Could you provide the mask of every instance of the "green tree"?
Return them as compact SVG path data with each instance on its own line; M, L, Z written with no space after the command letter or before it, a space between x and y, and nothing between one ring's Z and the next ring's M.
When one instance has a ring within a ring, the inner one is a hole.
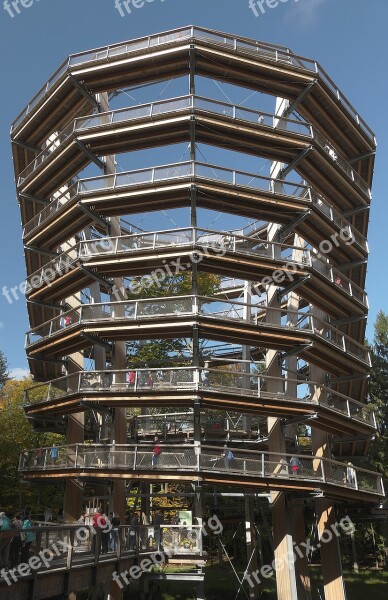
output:
M375 412L378 429L378 434L372 446L371 459L375 467L388 478L388 315L382 311L379 311L375 324L374 342L371 348L372 367L369 390L369 400Z
M139 304L139 315L143 314L149 316L153 314L167 314L184 312L191 308L191 299L184 297L192 295L192 274L190 270L176 276L166 276L161 283L156 276L153 280L150 276L136 277L131 280L131 287L127 292L127 299L132 300L149 299L150 303ZM168 366L170 361L174 358L175 364L179 363L183 365L187 362L183 355L188 346L185 340L175 338L171 339L162 339L150 340L146 343L133 342L128 344L128 366ZM198 272L198 295L212 297L219 291L221 278L213 273ZM159 299L153 303L152 298ZM138 291L135 294L131 289Z
M28 485L24 484L18 470L20 452L41 447L50 446L55 442L61 444L63 437L52 433L35 433L26 417L23 409L24 399L24 391L32 385L31 378L26 378L20 381L11 379L6 382L0 391L0 445L1 449L0 458L0 505L1 509L10 511L30 505L35 513L45 506L57 508L61 501L53 486L48 486Z
M8 366L6 357L2 351L0 351L0 388L2 388L9 378L9 374L7 370Z

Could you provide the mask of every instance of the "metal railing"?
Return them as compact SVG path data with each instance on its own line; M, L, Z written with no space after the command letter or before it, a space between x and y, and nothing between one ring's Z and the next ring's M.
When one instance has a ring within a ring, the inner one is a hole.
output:
M27 277L26 284L26 293L39 289L46 285L50 286L56 278L68 273L75 268L101 256L116 256L124 253L137 252L154 252L164 248L185 247L205 251L211 250L215 253L246 255L279 262L287 268L311 269L321 275L350 297L355 299L368 308L367 293L330 264L321 260L310 250L251 237L237 235L232 232L220 232L215 230L195 228L179 228L176 229L86 240L78 243ZM293 259L294 254L302 256L299 260Z
M243 108L227 103L193 95L186 95L181 97L157 101L136 106L76 118L61 131L51 138L49 143L42 151L19 175L19 185L48 158L52 156L53 152L58 148L75 133L87 131L102 126L106 127L115 124L143 118L149 118L173 112L200 109L225 116L257 123L260 115L264 116L270 121L268 125L276 129L280 117L267 113L262 113L256 110ZM295 119L283 118L281 120L287 123L288 130L312 137L311 126Z
M74 565L85 566L98 564L102 556L104 562L133 557L144 554L148 555L163 550L170 556L203 556L203 538L201 526L185 524L175 525L162 524L158 526L151 525L120 525L113 527L108 518L98 521L102 525L93 524L94 513L87 513L83 522L73 524L59 525L32 522L32 527L19 530L0 531L0 545L5 552L11 546L12 540L21 536L28 536L29 547L27 560L34 558L33 572L40 573L56 569L71 569ZM16 582L19 575L15 568L16 578L4 567L0 574L0 579ZM159 554L157 560L153 561L152 566L160 564L163 559ZM23 550L22 556L18 556L16 562L22 564Z
M325 137L320 133L316 129L312 128L312 136L315 141L325 152L331 159L335 165L341 169L364 193L367 197L371 198L371 192L370 188L364 179L353 169L348 161L342 156L339 153Z
M18 180L19 185L53 154L64 142L80 132L90 131L99 127L108 127L115 124L145 118L152 118L163 114L176 113L182 111L204 110L209 113L253 123L259 127L270 127L276 131L281 120L286 126L283 131L285 135L289 133L298 134L316 142L326 153L332 159L334 164L370 199L371 195L369 186L362 178L328 141L309 124L296 120L239 106L194 95L184 96L145 104L77 118L55 137L51 139L50 143L20 174ZM264 123L258 122L260 117L264 117Z
M256 365L240 365L240 372L236 371L236 363L231 363L220 368L200 368L176 365L151 368L130 368L123 370L82 371L56 379L44 384L39 384L25 390L24 397L25 406L50 403L58 399L68 398L75 395L90 394L101 392L111 395L119 393L130 394L148 393L152 390L160 394L176 391L190 391L197 392L201 390L222 394L270 399L276 402L298 402L320 406L375 428L375 420L373 410L368 406L317 382L295 380L291 378L275 377L250 372ZM182 416L183 422L187 422L187 416ZM225 367L234 368L233 373ZM167 415L167 419L172 419L172 415Z
M271 479L275 488L277 479L286 479L298 488L298 481L322 483L383 496L384 490L382 478L380 474L333 460L315 456L297 455L298 461L293 461L296 455L263 452L248 450L232 449L233 457L228 457L224 447L200 445L188 443L179 445L163 444L159 456L154 456L153 445L141 444L79 444L56 447L55 458L52 457L52 448L44 448L21 452L19 470L23 473L33 472L77 470L84 472L90 470L137 472L142 471L169 472L178 472L193 471L205 474L226 473L235 477L238 483L246 477L254 477L258 479ZM41 458L39 465L36 458L38 451ZM295 462L300 464L297 470L293 467Z
M221 319L227 321L249 322L256 328L268 327L277 329L281 331L288 330L302 331L306 334L314 334L321 340L360 360L370 366L370 354L368 348L358 343L325 321L308 312L290 311L268 307L264 304L257 305L202 296L177 296L171 297L89 304L82 304L60 315L29 331L26 337L26 344L28 348L41 341L61 334L70 328L81 325L106 321L134 321L146 319L171 319L171 317L198 316ZM248 311L250 316L248 321L245 316Z
M182 27L174 30L140 38L124 43L116 44L92 50L71 55L58 69L48 81L37 93L29 103L14 120L11 131L20 125L36 106L62 77L65 73L70 72L84 64L107 61L116 57L145 50L149 51L156 47L164 45L178 45L192 41L198 40L219 45L227 49L231 49L235 52L243 52L267 62L281 63L283 67L287 66L298 70L302 70L319 76L348 114L365 135L376 145L376 139L374 133L324 70L317 61L293 54L290 50L284 47L226 34L199 27Z
M286 196L292 198L302 198L306 203L310 203L323 214L340 229L349 234L349 239L353 239L364 250L368 251L367 239L359 232L337 211L320 195L305 183L296 184L290 181L271 178L247 172L234 170L197 161L189 161L173 164L140 169L132 171L77 180L61 193L57 193L52 197L51 202L24 226L23 237L31 233L59 210L68 202L77 196L81 198L99 190L103 191L114 190L146 184L152 184L169 180L173 181L186 178L192 178L214 180L238 186L262 190L268 193Z

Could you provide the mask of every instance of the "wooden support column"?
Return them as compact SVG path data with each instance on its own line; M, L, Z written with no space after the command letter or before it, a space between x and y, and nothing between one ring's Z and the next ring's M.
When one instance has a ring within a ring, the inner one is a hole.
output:
M294 562L288 557L293 555L291 515L286 506L286 498L284 493L272 492L271 496L273 533L275 561L282 566L276 572L277 600L297 600L297 594ZM268 421L269 451L275 453L274 460L284 459L286 451L283 428L279 419L270 417ZM268 380L268 392L283 392L282 371L279 352L269 349L266 354L266 375L278 378L277 380ZM267 293L267 304L274 309L280 309L281 303L277 286L273 283L268 286ZM278 179L274 186L274 191L283 191L283 185L281 181L283 164L275 161L271 167L271 177ZM275 223L270 223L267 229L267 235L268 241L279 241L280 226ZM281 321L280 311L268 308L267 313L267 322L279 325ZM287 101L281 98L277 98L276 105L276 114L282 115L287 105ZM281 130L286 128L286 123L279 118L276 124Z
M346 600L346 595L345 586L342 569L342 564L338 537L334 533L329 541L322 540L320 549L325 600ZM316 499L316 508L318 535L320 540L323 532L336 523L336 517L335 504L330 500L323 498ZM331 453L328 434L320 430L312 429L312 434L313 454L318 457L322 457L331 458ZM311 380L324 384L325 382L325 372L314 365L310 365L310 376ZM314 314L319 318L323 318L324 314L316 309L314 309ZM327 536L323 536L325 540Z
M79 520L82 513L83 495L83 489L81 484L75 480L71 479L66 479L65 488L63 513L64 523L73 523ZM75 414L69 415L68 420L66 440L67 445L80 443L82 444L84 440L84 413L77 413Z
M254 501L254 497L250 495L245 495L244 499L245 507L245 534L247 553L247 565L248 563L247 576L248 580L251 584L249 587L249 596L250 600L257 600L261 596L260 585L257 578L251 575L258 572L258 561L257 538L257 532L255 526Z
M111 433L111 444L127 444L127 410L124 408L115 408L113 415L113 425ZM114 480L113 485L113 511L119 515L121 523L125 523L126 507L125 480ZM112 354L112 370L124 370L126 367L126 348L125 341L114 342ZM112 279L114 287L110 299L111 302L118 302L126 300L126 295L124 287L123 279L117 277ZM109 234L114 237L122 235L120 217L111 217L109 220ZM115 156L106 156L104 159L104 173L107 175L114 175L116 171ZM103 93L98 95L101 111L106 112L110 110L108 94ZM112 316L118 317L125 315L125 309L123 305L117 305L112 312ZM125 382L125 376L117 377Z
M297 545L295 546L302 549L302 557L297 553L295 553L296 557L295 563L296 579L298 598L309 600L311 599L311 583L309 569L308 558L303 550L305 547L301 544L306 543L306 538L304 512L304 499L293 498L290 503L290 509L292 513L292 520L293 542Z
M120 588L115 581L111 581L109 590L107 598L107 600L122 600L123 598L123 589L120 589Z
M199 400L195 398L193 408L194 430L194 446L196 452L200 452L202 432L201 421L201 406ZM195 381L198 386L200 382L199 377L199 370L202 365L200 363L200 344L198 327L194 325L192 337L192 363L196 370ZM201 526L203 515L202 488L199 481L194 481L194 515L197 519L197 523ZM192 280L191 291L193 298L193 314L197 311L198 305L198 296L199 292L198 285L198 266L196 262L192 262L191 269ZM197 197L196 190L192 189L190 193L190 224L192 228L197 228ZM196 160L195 131L191 126L190 153L190 160ZM190 78L190 89L194 91L194 73ZM194 236L196 239L196 232Z
M301 557L299 553L295 553L295 571L298 598L309 600L311 597L311 584L309 572L308 558L304 551ZM305 524L304 515L304 503L303 499L292 499L289 504L291 513L292 523L293 540L297 547L304 548L301 544L306 542ZM296 355L288 357L285 363L285 390L288 397L298 398L297 379L298 359ZM291 324L296 324L298 316L294 314L299 310L300 296L295 292L291 292L288 297L287 307L288 309L288 319ZM292 260L299 264L303 264L303 257L305 242L299 235L295 234L294 239L294 248L292 256ZM287 435L295 439L298 434L298 423L287 426Z
M342 564L338 537L332 531L330 527L336 523L336 514L335 505L332 501L325 498L318 498L316 501L316 508L318 535L321 546L320 550L321 556L322 572L325 595L325 600L346 600L345 582L343 577ZM324 431L313 430L313 453L317 456L321 456L330 458L330 449L327 435ZM332 535L330 540L328 535L324 535L322 540L322 533L326 530L331 531Z
M63 513L64 522L70 523L78 521L82 513L83 503L83 491L82 484L73 479L66 479L65 486ZM66 445L82 444L84 441L84 423L85 421L84 412L68 415L66 434ZM67 356L67 374L70 375L79 371L83 370L84 358L82 353L78 352ZM80 303L80 293L66 298L66 304L70 307L77 307ZM75 237L62 246L62 251L65 251L76 243ZM75 450L71 447L68 451L70 457L75 457Z
M245 535L247 554L247 570L246 575L251 584L249 587L249 599L254 600L260 597L260 588L257 578L251 576L252 574L257 573L258 569L257 534L255 526L254 503L254 496L246 495L244 500L245 508ZM250 390L250 374L251 352L250 346L242 345L242 357L243 361L242 369L245 374L243 377L244 387ZM244 289L244 320L250 323L252 312L252 287L250 282L245 282ZM248 431L248 421L245 414L242 419L244 430Z
M325 530L331 531L331 526L336 523L335 505L330 501L325 499L317 499L316 504L318 535L321 545L320 549L325 600L346 600L346 594L345 585L343 577L341 557L338 537L334 533L330 541L324 541L328 536L324 535L323 541L321 537Z

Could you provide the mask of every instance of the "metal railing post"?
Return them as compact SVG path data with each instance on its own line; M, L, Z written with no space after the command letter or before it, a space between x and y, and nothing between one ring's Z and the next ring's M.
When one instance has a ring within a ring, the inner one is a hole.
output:
M199 313L198 301L197 296L192 296L192 314L194 315L198 315Z
M138 447L136 444L134 454L133 468L134 472L136 470L137 458L137 453Z
M138 317L138 304L139 304L137 300L135 303L134 316L134 320L136 321Z
M324 466L324 461L323 463L322 457L320 460L322 476L322 480L325 484L326 482L326 476Z
M74 540L75 534L74 530L70 530L69 535L69 540L67 556L66 561L66 568L70 570L72 566L73 559L74 545Z

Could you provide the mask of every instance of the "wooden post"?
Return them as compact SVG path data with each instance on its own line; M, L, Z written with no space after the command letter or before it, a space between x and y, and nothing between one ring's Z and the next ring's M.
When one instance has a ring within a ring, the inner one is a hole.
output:
M247 563L248 567L247 572L248 581L250 582L249 589L249 596L250 600L257 600L260 596L260 586L258 582L258 577L252 577L252 574L258 573L258 562L257 539L257 534L255 526L254 503L254 496L245 495L244 499L245 503L245 533L247 553Z
M110 584L109 592L107 598L107 600L123 600L123 589L120 589L120 588L114 580Z
M79 483L72 479L66 479L64 499L63 517L65 523L73 523L78 521L82 512L83 490ZM66 435L67 437L66 441L68 445L79 443L83 443L84 439L84 413L76 413L78 414L69 415Z
M311 599L311 582L309 572L308 558L302 544L306 543L305 523L304 514L304 501L295 497L291 502L290 507L292 512L293 530L293 540L297 547L301 549L301 553L295 553L296 558L295 563L296 579L298 598L309 600Z
M318 534L320 546L322 568L323 582L326 600L346 600L346 596L345 585L343 577L341 557L338 536L330 529L336 523L335 506L333 502L324 498L320 498L316 500L316 507ZM317 456L331 458L328 436L325 432L313 429L313 453ZM315 367L311 369L313 380L320 382L318 369L317 371ZM322 539L322 534L326 531L333 533L329 540L329 534L325 533Z

